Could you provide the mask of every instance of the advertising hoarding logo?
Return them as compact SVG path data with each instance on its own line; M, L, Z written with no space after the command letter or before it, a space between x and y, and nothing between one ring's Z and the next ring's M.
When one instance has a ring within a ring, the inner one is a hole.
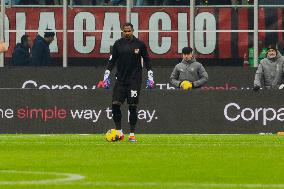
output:
M257 108L251 108L247 107L243 108L238 104L236 103L230 103L225 106L224 111L224 115L226 119L227 120L231 122L239 121L242 120L248 122L253 121L257 121L261 122L262 125L265 126L269 123L274 121L278 121L283 122L284 120L284 108L277 108L279 109L269 107L265 108L261 107Z

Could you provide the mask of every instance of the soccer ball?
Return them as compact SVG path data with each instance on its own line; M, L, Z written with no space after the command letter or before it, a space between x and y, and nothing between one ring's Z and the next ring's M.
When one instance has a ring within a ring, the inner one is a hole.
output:
M116 129L110 129L112 130L108 130L105 136L106 140L109 142L113 142L118 141L120 137Z
M182 87L185 91L186 90L192 89L193 86L191 82L187 81L183 81L182 83Z

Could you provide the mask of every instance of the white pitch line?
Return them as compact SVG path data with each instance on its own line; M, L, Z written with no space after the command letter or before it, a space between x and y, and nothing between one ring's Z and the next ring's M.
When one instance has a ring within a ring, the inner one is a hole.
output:
M38 180L20 181L0 181L0 185L43 185L52 184L63 183L72 181L76 181L81 180L85 178L84 176L78 174L68 173L49 172L30 171L26 171L8 170L0 170L0 174L3 173L25 174L40 175L52 175L61 177L65 177L63 178L59 178L42 180Z
M199 143L179 144L150 144L138 143L135 145L136 147L141 146L167 146L186 147L202 147L207 146L220 147L238 147L242 146L271 147L283 147L283 143L273 144L265 144L257 142L255 143L241 143L237 144L233 143ZM121 146L127 146L131 144L129 143L124 142L122 143L117 142L109 143L98 143L94 142L74 143L69 143L67 144L63 142L33 142L35 141L27 142L1 142L0 140L0 145L6 145L10 144L23 145L29 144L36 145L51 145L70 146L87 146L85 145L102 146L112 145Z
M160 182L82 182L80 183L76 183L76 185L80 185L107 186L126 186L124 187L131 186L156 186L175 187L185 187L204 188L284 188L284 184L235 184L223 183L225 184L219 183L221 184L213 183L197 183L177 182L170 182L166 183ZM71 183L65 183L68 185Z
M198 183L176 182L170 182L166 183L162 182L98 182L82 182L74 184L69 181L76 181L84 179L85 177L78 174L67 173L49 172L27 171L5 170L0 170L0 173L6 173L25 174L48 175L60 176L64 176L65 178L52 179L42 180L18 181L0 181L0 185L50 185L48 184L57 185L82 185L105 186L165 186L174 187L172 186L179 187L188 187L209 188L284 188L284 184L244 184L214 183Z

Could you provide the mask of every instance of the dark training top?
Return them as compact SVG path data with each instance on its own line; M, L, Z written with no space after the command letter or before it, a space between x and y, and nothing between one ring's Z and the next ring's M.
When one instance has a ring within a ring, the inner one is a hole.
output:
M39 35L35 38L34 43L32 49L32 66L49 66L49 65L51 61L49 45L44 39L44 38Z
M138 39L137 39L134 35L132 39L130 39L122 38L116 41L114 44L112 51L112 55L110 59L108 64L107 69L111 71L114 67L116 64L117 69L116 78L117 76L117 81L125 83L130 83L134 81L139 82L143 81L142 80L142 73L141 56L143 59L145 68L149 71L151 68L149 56L147 50L147 48L144 42Z
M30 57L29 48L24 46L23 44L19 43L15 46L12 56L12 65L19 66L29 66L31 58L30 60Z

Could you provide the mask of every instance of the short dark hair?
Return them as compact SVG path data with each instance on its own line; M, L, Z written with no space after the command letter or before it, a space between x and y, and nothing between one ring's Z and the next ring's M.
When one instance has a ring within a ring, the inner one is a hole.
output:
M125 28L123 27L127 27L130 26L133 30L133 24L132 24L128 22L124 24L123 24L121 29Z
M272 44L270 44L270 46L269 44L267 48L268 50L272 49L276 51L277 51L277 49L276 45Z
M27 43L29 36L30 35L23 35L21 38L21 44L23 44Z
M193 50L191 47L184 47L182 50L182 54L191 54Z
M55 36L55 33L50 29L45 29L47 30L44 34L44 38L53 37Z

